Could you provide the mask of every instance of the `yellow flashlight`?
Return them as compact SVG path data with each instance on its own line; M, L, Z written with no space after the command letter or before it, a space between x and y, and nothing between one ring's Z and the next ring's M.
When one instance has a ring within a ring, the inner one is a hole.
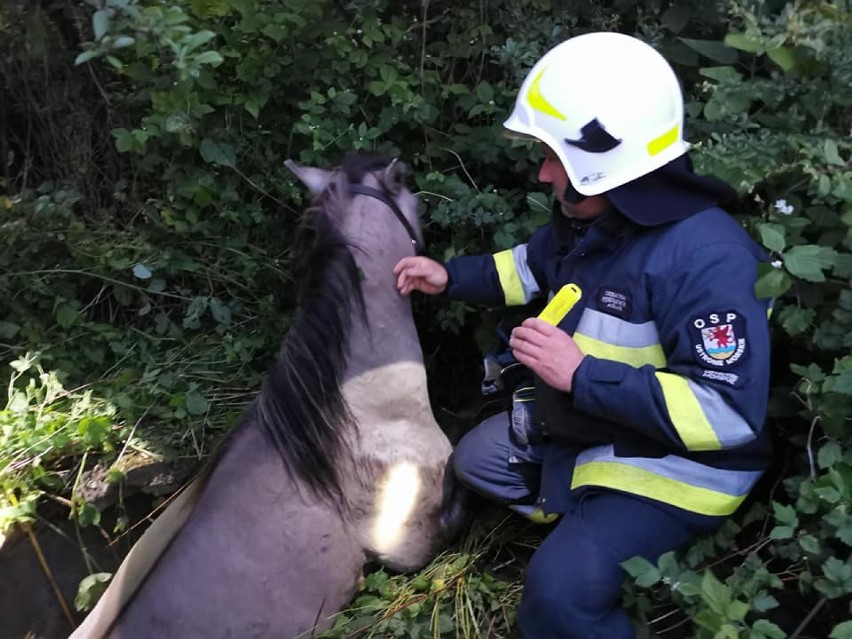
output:
M554 296L538 316L538 318L554 326L557 326L582 296L582 291L575 283L570 283L563 286Z

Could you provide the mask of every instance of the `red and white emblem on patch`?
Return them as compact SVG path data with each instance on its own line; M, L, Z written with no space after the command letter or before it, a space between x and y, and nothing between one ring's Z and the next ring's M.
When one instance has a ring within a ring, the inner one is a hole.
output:
M746 344L744 322L735 311L724 313L712 313L705 317L692 318L692 327L700 336L700 343L696 343L694 347L696 354L704 363L719 367L730 365L739 360L745 352Z
M736 348L735 331L732 324L724 324L708 328L702 329L701 333L704 350L709 356L716 360L727 360L735 354Z

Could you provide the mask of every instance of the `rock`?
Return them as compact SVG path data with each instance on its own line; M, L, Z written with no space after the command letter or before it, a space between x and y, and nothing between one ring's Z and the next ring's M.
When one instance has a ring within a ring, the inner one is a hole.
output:
M138 492L156 496L168 495L180 488L190 474L196 464L192 461L176 462L169 462L144 454L132 453L122 457L116 464L106 467L99 464L84 473L75 495L90 503L102 512L117 502L121 496L125 497Z

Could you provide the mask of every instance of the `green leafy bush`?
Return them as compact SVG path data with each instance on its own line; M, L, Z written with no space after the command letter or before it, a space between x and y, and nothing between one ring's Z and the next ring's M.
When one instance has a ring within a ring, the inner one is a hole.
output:
M37 357L28 354L12 362L13 373L10 378L6 406L0 413L0 515L0 532L16 521L34 521L38 497L44 492L65 493L77 482L88 455L113 455L124 434L123 425L117 422L117 410L113 405L95 397L90 389L65 390L53 373L46 373L37 362ZM84 503L77 502L73 504L75 513L84 524L99 520L99 512Z

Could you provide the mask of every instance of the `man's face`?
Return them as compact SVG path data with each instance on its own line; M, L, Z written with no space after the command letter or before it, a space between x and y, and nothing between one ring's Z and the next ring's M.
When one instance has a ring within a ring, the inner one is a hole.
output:
M551 185L563 212L568 217L583 220L594 219L611 208L611 204L605 195L589 196L579 203L573 204L566 202L564 198L565 191L570 182L567 174L561 162L553 151L546 145L542 144L545 156L539 171L538 178L540 182Z

